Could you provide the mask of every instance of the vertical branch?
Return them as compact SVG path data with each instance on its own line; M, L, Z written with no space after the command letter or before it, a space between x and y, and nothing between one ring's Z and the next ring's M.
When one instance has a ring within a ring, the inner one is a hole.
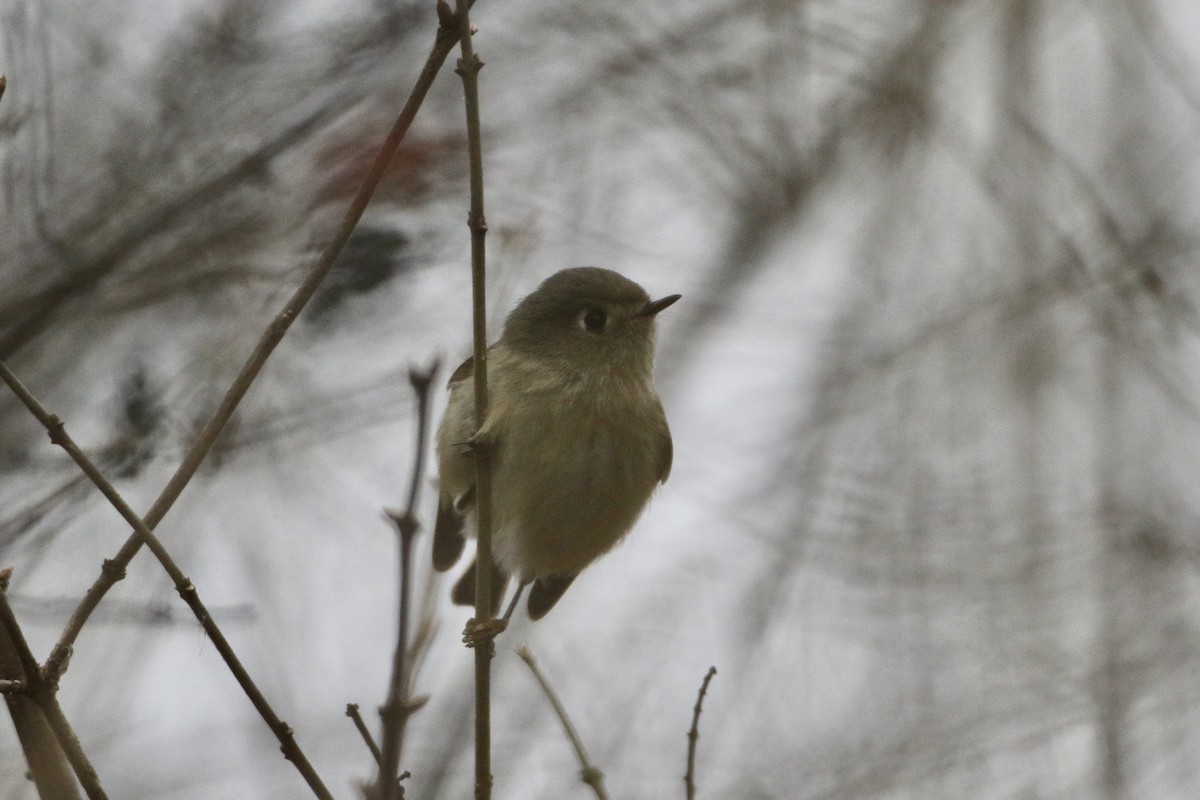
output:
M409 371L410 382L417 397L418 426L412 476L406 509L403 513L388 513L397 526L399 537L399 589L398 634L388 695L385 705L380 710L383 723L383 744L379 755L378 796L383 800L395 800L400 794L398 779L400 757L402 753L406 723L413 710L409 694L409 616L411 601L411 548L419 527L416 515L420 487L423 482L429 414L429 389L439 365L435 362L426 372Z
M698 726L704 698L711 680L717 671L715 666L709 668L702 682L693 711L693 717L691 727L687 735L688 740L687 767L684 779L687 800L694 800L696 791L694 778L695 770L695 753L699 735Z
M485 251L486 222L484 214L483 180L478 89L478 73L483 64L473 50L468 0L456 0L461 52L456 71L461 76L464 89L470 175L470 207L468 223L471 234L473 313L475 416L477 431L483 425L488 410L486 330ZM481 442L475 450L476 477L477 553L475 620L482 621L490 616L491 579L492 575L491 537L492 533L490 455L487 442ZM492 785L490 762L490 662L495 650L493 642L488 640L475 647L475 795L478 800L490 800Z

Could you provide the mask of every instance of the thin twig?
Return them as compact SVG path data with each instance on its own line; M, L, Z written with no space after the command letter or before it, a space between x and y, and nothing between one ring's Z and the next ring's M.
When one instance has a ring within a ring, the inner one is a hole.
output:
M382 761L380 749L362 718L360 713L358 704L347 704L346 711L346 715L351 718L378 766Z
M365 210L389 163L407 132L435 77L456 40L456 28L443 20L431 50L403 108L375 158L338 229L304 281L268 326L209 421L204 427L172 477L144 518L147 527L152 530L168 512L213 446L274 349L316 291L336 260ZM55 665L65 658L87 619L106 593L124 574L125 568L142 546L142 537L135 533L129 537L116 556L108 562L68 623L48 664Z
M478 73L483 65L473 49L468 0L455 0L461 55L456 70L462 79L464 91L470 178L470 207L468 225L471 233L473 321L473 367L476 431L484 424L488 410L485 241L487 226L484 210L484 193L478 84ZM490 617L491 579L492 498L491 463L488 443L477 438L474 459L476 470L476 592L475 621L482 622ZM492 789L490 727L490 665L494 652L494 641L486 640L475 645L475 800L490 800Z
M688 733L687 769L684 778L687 800L694 800L696 789L694 781L695 757L696 746L699 735L698 725L703 703L710 681L717 672L716 667L711 665L701 684L693 711L693 717L691 727Z
M527 646L518 647L516 653L528 666L554 710L559 719L580 763L580 776L582 781L592 788L598 800L608 800L603 780L603 773L590 762L582 742L554 690L540 670L532 653Z
M243 690L278 739L284 756L294 764L316 796L325 800L332 800L332 796L295 741L292 728L277 715L238 658L223 633L202 602L194 585L178 566L147 524L142 520L69 435L62 420L45 409L4 363L0 361L0 377L47 430L53 443L62 447L134 530L139 543L145 543L170 577L178 593L191 609ZM64 661L59 661L54 671L46 669L47 681L52 685L56 681Z
M28 697L36 703L89 800L107 800L107 796L102 787L98 776L58 703L54 683L43 676L39 666L26 641L23 633L8 601L6 592L0 591L0 623L19 660L28 688Z
M424 475L429 422L429 390L440 365L436 361L425 371L410 370L409 379L417 398L417 432L408 502L404 512L390 514L397 527L399 538L399 572L398 635L387 699L380 711L383 728L382 755L376 789L381 800L395 800L400 791L397 777L407 721L414 708L409 699L410 674L409 669L409 617L411 601L411 557L412 545L419 530L416 511Z
M81 252L67 244L65 236L50 230L41 209L35 209L38 232L57 262L51 265L44 263L38 265L40 271L57 273L63 263L71 265L70 272L22 303L19 318L0 332L0 358L8 359L42 332L46 328L54 313L68 301L86 296L149 240L162 235L184 221L191 221L203 214L205 208L244 184L248 175L261 173L300 139L310 136L322 126L341 115L348 105L337 101L325 105L278 132L210 178L187 188L153 208L143 216L122 227L115 239L97 252ZM88 221L85 226L98 228L98 223Z
M7 85L7 80L5 75L0 74L0 98L1 100L5 92Z
M9 633L8 626L0 625L0 675L8 684L18 684L25 688L19 693L6 693L4 700L28 768L28 774L36 789L38 797L59 800L81 800L82 795L71 765L39 705L30 695L26 666L30 659L22 656L23 650ZM4 568L0 573L0 592L7 592L12 568Z

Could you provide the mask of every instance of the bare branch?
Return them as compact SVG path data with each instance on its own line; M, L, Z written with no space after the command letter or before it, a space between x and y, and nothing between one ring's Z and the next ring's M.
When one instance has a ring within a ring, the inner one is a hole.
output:
M455 42L454 32L442 25L424 66L404 106L370 168L335 234L298 289L268 326L209 421L204 427L177 470L144 518L147 529L153 530L170 509L213 446L276 346L311 298L339 255L365 210L388 164L407 132L436 75ZM65 657L92 612L115 582L123 576L125 568L143 545L142 535L133 533L90 588L69 621L51 658L51 663L56 663Z
M372 735L364 722L360 713L358 704L347 704L345 715L351 718L377 764L381 764L382 760L380 750Z
M376 789L382 800L394 800L399 792L397 779L407 720L416 707L409 698L410 671L409 634L409 617L411 601L411 554L413 542L419 530L416 513L420 487L423 482L429 423L429 389L440 365L435 361L426 371L410 370L409 379L417 399L417 432L408 504L404 512L388 514L397 526L399 537L399 573L398 634L387 700L380 710L383 726L383 746Z
M691 727L687 735L688 742L687 761L687 767L684 779L687 800L694 800L696 791L694 779L695 769L695 754L697 742L699 737L698 725L704 699L710 682L717 671L713 665L709 669L702 682L693 711L693 717Z
M528 647L523 646L516 649L517 654L527 665L556 713L575 752L580 765L580 779L591 788L599 800L608 800L603 780L603 773L590 762L582 743L557 695L539 668L533 655Z
M45 409L4 363L0 360L0 377L46 428L52 442L63 448L132 527L140 544L146 544L171 578L178 593L191 609L247 696L280 742L283 755L295 765L316 796L325 800L333 800L331 795L295 740L291 727L279 718L236 655L225 636L200 599L196 588L178 566L147 524L139 517L69 435L62 420ZM52 686L65 668L70 651L56 647L45 669L48 683ZM108 574L114 567L113 561L106 561L102 574ZM43 707L52 726L56 723L50 717L50 712ZM38 671L37 663L33 662L34 671Z
M475 53L471 39L473 32L469 17L470 0L455 0L461 55L456 70L462 79L464 91L470 177L470 207L468 225L471 232L475 422L477 429L483 425L488 409L487 371L486 286L485 240L487 225L484 213L484 193L478 89L478 73L483 65ZM487 445L475 448L476 482L476 564L475 621L481 623L490 617L491 579L492 496L491 459ZM494 642L489 638L475 644L475 800L490 800L492 787L490 761L490 665L494 652Z
M28 689L28 698L36 704L60 749L90 800L108 800L98 776L58 703L55 683L43 675L26 641L8 600L6 591L0 591L0 629L3 633L5 648L14 654ZM66 793L55 797L78 797L73 781L64 786L61 771L56 766L30 763L31 770L44 776L49 772L49 778ZM56 760L58 753L49 753ZM43 784L38 780L39 790Z

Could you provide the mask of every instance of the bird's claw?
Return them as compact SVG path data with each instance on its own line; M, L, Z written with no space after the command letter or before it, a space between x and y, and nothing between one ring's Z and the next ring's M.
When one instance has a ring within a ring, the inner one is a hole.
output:
M485 643L489 643L507 628L508 620L496 618L481 621L471 618L464 628L462 641L467 647L472 648Z

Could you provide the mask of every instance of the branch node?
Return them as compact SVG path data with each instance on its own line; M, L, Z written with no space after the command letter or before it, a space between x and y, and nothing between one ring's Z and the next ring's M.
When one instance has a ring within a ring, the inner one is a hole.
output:
M439 34L443 31L447 31L451 34L457 36L458 23L455 13L450 7L446 0L438 0L436 7L437 14L439 21Z
M592 787L603 785L603 773L598 767L591 766L580 769L580 777L582 782Z
M177 584L176 589L181 598L190 603L198 594L194 585L189 579L185 578Z
M115 583L122 580L126 577L125 564L118 560L105 558L102 564L102 575L108 580Z
M384 510L384 515L395 524L401 537L411 540L420 531L420 523L416 517L409 508L403 511L394 508Z
M65 423L57 414L50 414L46 419L45 424L51 443L58 446L65 446Z
M40 671L43 679L52 686L57 686L58 682L62 675L66 673L73 653L73 647L68 644L60 644L56 646Z
M482 214L476 215L468 214L468 228L484 236L488 230L488 224Z
M465 77L469 75L476 75L485 64L473 52L467 56L458 59L455 70L456 74ZM477 30L472 26L472 34Z
M410 367L408 374L410 384L414 391L419 395L427 392L440 365L440 361L435 359L427 369L421 370L414 367Z

